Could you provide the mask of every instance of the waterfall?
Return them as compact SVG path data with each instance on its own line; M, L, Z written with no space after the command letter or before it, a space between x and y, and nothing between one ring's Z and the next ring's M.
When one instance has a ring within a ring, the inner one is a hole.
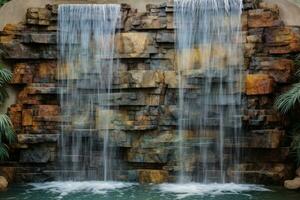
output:
M118 164L114 164L115 151L109 139L110 119L111 115L99 115L99 113L109 113L111 106L108 100L112 91L113 72L117 70L118 65L114 60L114 55L115 51L114 44L116 30L120 21L120 5L106 4L107 5L87 4L68 4L59 6L58 15L58 41L59 45L58 74L60 93L60 102L62 118L60 143L59 144L61 170L60 179L65 180L113 180L112 172Z
M177 38L177 65L179 77L179 115L178 119L179 145L178 151L179 169L178 182L194 181L207 183L210 182L217 182L222 183L230 181L239 181L229 179L226 173L229 167L235 167L239 162L239 152L238 148L241 136L241 124L242 102L241 98L242 88L242 66L243 66L241 42L241 30L240 30L242 7L243 5L242 0L175 0L175 23Z

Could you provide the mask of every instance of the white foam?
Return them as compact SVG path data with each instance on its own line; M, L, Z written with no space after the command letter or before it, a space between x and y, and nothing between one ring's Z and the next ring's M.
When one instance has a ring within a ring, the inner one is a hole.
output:
M67 181L63 182L52 182L38 183L34 183L28 184L34 187L30 190L46 190L55 193L59 194L59 197L62 197L72 193L84 192L96 194L104 194L110 191L118 189L130 187L130 186L134 185L133 183L117 182L92 181L75 182L71 181Z
M215 183L211 184L191 183L177 184L171 184L165 183L167 184L162 184L158 186L159 190L164 193L172 193L176 195L178 199L184 198L188 196L205 196L203 195L213 196L225 194L239 194L243 192L252 191L270 191L269 189L263 188L265 187L259 185L241 184L236 184L232 183L222 184Z

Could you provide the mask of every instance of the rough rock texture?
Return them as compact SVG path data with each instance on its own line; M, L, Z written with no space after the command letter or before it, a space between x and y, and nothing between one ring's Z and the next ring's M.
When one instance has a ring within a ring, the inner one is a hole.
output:
M300 177L297 177L292 180L286 180L284 183L284 187L288 189L293 190L300 189Z
M1 176L0 177L0 191L5 191L7 189L8 183L7 179L5 177Z
M178 170L176 162L177 130L177 120L178 84L175 47L174 42L173 5L169 2L161 5L147 5L147 11L142 13L132 9L127 5L122 5L122 25L116 39L118 58L120 58L120 70L115 76L113 86L115 92L106 100L120 109L113 111L95 110L98 119L108 114L113 115L109 126L121 131L111 133L112 139L119 148L124 166L119 178L146 183L172 181ZM244 153L239 167L228 166L228 177L237 173L245 177L245 181L259 183L281 183L289 177L292 170L288 158L288 146L285 142L285 133L281 117L273 108L274 97L291 84L295 65L295 59L300 53L300 27L285 27L280 19L277 5L261 3L256 0L245 0L242 21L243 33L245 81L243 122L244 131L240 147ZM9 24L0 32L0 48L7 63L12 66L14 75L12 85L19 91L17 101L8 111L18 135L18 143L14 145L10 162L2 163L1 169L9 167L13 169L16 182L52 180L59 170L56 165L57 145L60 129L60 111L57 87L57 48L56 41L57 19L57 6L49 5L44 8L29 8L27 14L25 23L15 25ZM199 64L199 53L195 48L192 60L195 65ZM226 152L230 152L232 148L232 141L225 140ZM198 155L191 154L187 160L192 162ZM94 87L97 82L90 81L89 89ZM102 130L101 122L96 127L96 132ZM193 141L193 133L187 132L187 136ZM64 66L63 71L68 74L68 66ZM211 161L218 159L212 154ZM223 51L216 47L215 51Z
M158 184L169 181L168 180L168 172L164 170L139 170L139 175L138 173L139 178L139 182L142 183L151 183Z

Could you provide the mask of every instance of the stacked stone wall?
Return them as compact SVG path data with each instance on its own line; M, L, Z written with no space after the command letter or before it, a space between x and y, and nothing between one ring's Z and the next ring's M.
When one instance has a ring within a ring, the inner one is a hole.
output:
M155 182L173 181L178 169L175 152L178 144L177 134L177 107L178 89L173 12L174 11L172 1L159 5L147 5L147 11L142 13L133 9L128 5L122 5L122 25L117 36L117 57L120 61L120 70L115 75L113 88L114 92L109 101L120 108L114 112L110 127L120 131L110 133L121 153L124 164L124 169L119 178L132 181ZM279 16L278 6L253 0L244 0L242 23L244 53L245 85L243 93L244 104L243 123L245 132L241 149L243 149L243 157L237 171L228 169L227 176L233 176L237 173L241 173L246 181L260 183L279 183L290 176L292 165L289 159L289 145L284 128L284 122L282 118L273 108L274 98L292 83L295 70L295 63L300 54L300 27L285 27ZM8 65L12 67L14 76L11 83L18 92L17 102L8 109L17 134L18 142L13 146L11 160L1 163L3 173L7 171L14 174L16 182L41 181L52 180L58 171L56 161L58 149L57 144L60 132L60 108L58 98L57 75L57 5L48 5L44 8L29 8L26 15L26 22L14 25L8 23L0 34L0 48L4 59ZM232 148L229 141L225 148ZM99 110L98 117L105 115ZM69 66L65 66L66 74Z

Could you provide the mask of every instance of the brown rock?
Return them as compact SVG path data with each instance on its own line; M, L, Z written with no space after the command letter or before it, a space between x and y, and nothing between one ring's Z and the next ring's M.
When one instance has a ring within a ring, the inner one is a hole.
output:
M249 95L262 95L269 94L273 92L273 88L274 82L272 78L271 79L269 75L261 74L248 74L246 78L246 94Z
M33 122L33 110L31 109L24 109L22 112L22 125L25 126L31 126Z
M139 170L138 177L139 175L139 182L143 184L148 183L161 184L159 183L167 182L168 180L168 176L169 176L167 171L163 170Z
M59 106L55 105L39 105L38 108L38 114L36 115L41 116L55 116L59 114L60 110Z
M151 53L155 53L156 51L154 47L153 46L153 37L150 33L144 32L129 32L125 33L121 33L116 36L117 43L117 47L116 48L118 53L120 57L125 58L141 58L146 57L146 58L150 56L149 54Z
M257 9L255 10L249 10L248 15L248 27L251 28L258 28L269 27L278 26L282 24L283 23L279 20L279 16L278 13L275 13L271 11L267 11L263 9Z
M8 183L8 182L5 177L1 176L0 177L0 191L5 191L7 189Z
M6 178L8 182L12 182L14 180L15 172L15 167L1 167L0 170L1 174Z
M35 75L34 81L37 82L45 82L49 83L50 82L54 82L56 78L57 70L56 72L57 66L58 65L54 62L48 62L46 63L39 63L37 67L37 71Z
M273 27L275 28L270 28L265 30L264 35L265 47L270 54L284 54L296 52L300 52L300 28L296 27Z
M30 65L29 65L25 63L20 63L15 65L13 73L13 78L11 82L13 84L21 84L32 83L33 77L33 71Z
M291 190L295 190L300 189L300 177L297 177L292 180L286 180L284 183L284 187Z
M264 2L260 2L258 7L265 10L268 10L276 14L279 14L279 8L277 4L270 3Z
M287 83L293 77L294 67L294 61L289 59L282 58L264 57L256 57L258 58L253 58L250 67L251 70L258 71L269 75L273 78L275 82L283 83Z

